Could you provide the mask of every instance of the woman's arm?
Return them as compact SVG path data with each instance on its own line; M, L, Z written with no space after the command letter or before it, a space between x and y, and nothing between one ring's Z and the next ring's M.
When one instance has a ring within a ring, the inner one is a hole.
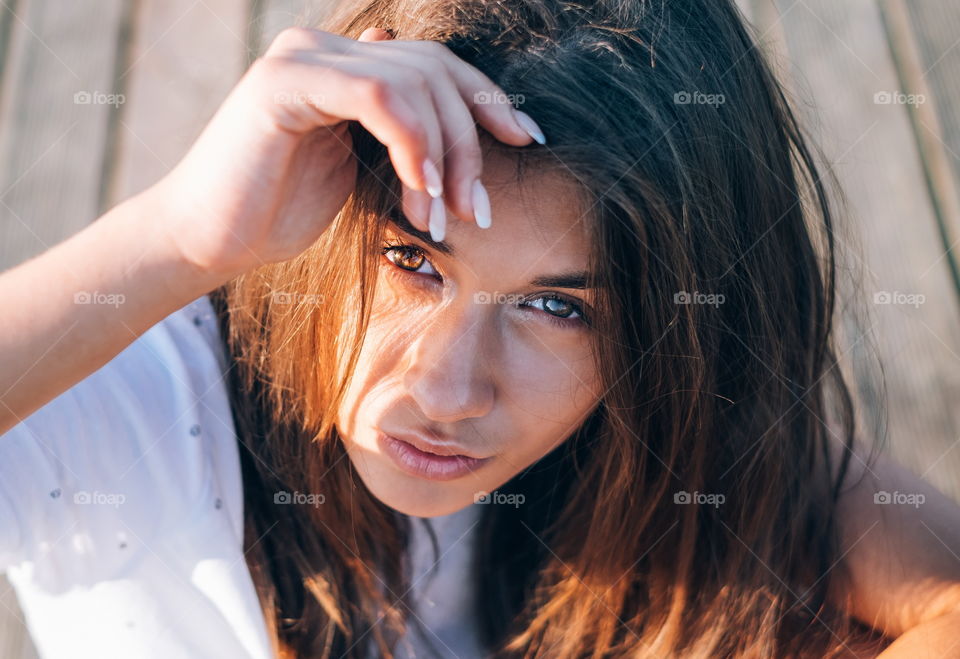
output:
M915 626L899 637L879 655L877 659L914 659L918 657L935 657L939 659L957 659L960 655L960 612L941 616Z
M0 434L6 431L41 406L105 364L144 331L169 314L222 282L190 265L159 228L172 221L156 191L150 190L121 204L66 241L0 276L0 298L5 312L0 315L0 360L5 365L0 371Z
M852 582L850 592L833 592L831 598L845 606L851 615L896 640L880 655L882 659L913 656L960 657L960 506L897 462L880 458L858 483L841 494L838 511L844 563L850 571ZM847 488L866 470L864 456L859 454L851 459L851 475Z

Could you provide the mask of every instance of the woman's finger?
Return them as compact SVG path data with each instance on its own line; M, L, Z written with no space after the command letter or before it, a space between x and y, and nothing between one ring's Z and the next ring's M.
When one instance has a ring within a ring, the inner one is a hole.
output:
M431 197L423 191L413 189L402 182L402 211L412 224L424 232L429 230L429 216ZM371 27L364 30L357 40L365 42L386 41L392 39L392 35L384 29L376 27Z
M404 214L414 226L423 231L429 231L429 216L431 207L432 199L428 193L418 190L413 189L404 184L402 194L402 206Z
M436 114L439 118L443 141L444 200L446 206L465 221L476 221L481 226L487 226L488 217L475 217L473 197L482 172L482 155L474 119L446 67L437 60L409 52L403 55L403 64L419 69L429 82ZM481 211L486 209L480 203Z
M531 117L513 106L524 102L521 94L509 95L480 70L458 57L444 44L433 41L394 41L377 44L378 48L403 48L412 49L441 62L447 67L456 84L460 94L478 123L500 141L516 146L523 146L535 141L542 144L546 141L541 129Z
M442 161L443 138L428 84L416 70L375 59L341 55L311 55L307 62L295 56L269 58L258 64L256 75L263 76L263 84L284 99L276 104L277 120L283 129L305 133L319 126L332 126L344 120L356 120L387 148L398 177L411 188L421 190L442 187L442 170L425 171L425 161Z

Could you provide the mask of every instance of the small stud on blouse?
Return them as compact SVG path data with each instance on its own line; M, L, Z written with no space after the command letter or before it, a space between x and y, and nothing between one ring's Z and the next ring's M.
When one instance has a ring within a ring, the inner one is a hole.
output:
M192 436L196 437L196 436L200 435L201 431L201 428L199 424L194 424L190 429L189 431Z

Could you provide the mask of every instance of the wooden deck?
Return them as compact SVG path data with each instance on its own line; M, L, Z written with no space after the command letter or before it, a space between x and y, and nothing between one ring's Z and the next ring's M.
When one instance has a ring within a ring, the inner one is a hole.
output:
M875 344L885 371L891 452L899 460L960 501L960 275L958 269L960 224L960 6L953 0L738 0L801 108L804 121L839 176L854 228L844 243L859 244L863 254L848 265L862 270L870 315L864 327L846 326L842 364L858 382L861 404L869 417L877 411L878 388L858 368ZM242 72L281 28L324 12L325 3L307 0L0 0L0 269L12 266L72 234L122 199L146 188L177 162ZM0 657L36 657L22 626L21 615L8 585L0 580Z

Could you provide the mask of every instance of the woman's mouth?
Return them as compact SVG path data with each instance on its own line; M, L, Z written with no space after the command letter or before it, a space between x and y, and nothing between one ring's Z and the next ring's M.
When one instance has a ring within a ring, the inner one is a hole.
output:
M472 472L489 462L492 458L478 458L461 455L439 455L419 449L407 442L378 431L378 444L383 452L390 457L400 469L412 475L431 480L444 481L459 478Z

